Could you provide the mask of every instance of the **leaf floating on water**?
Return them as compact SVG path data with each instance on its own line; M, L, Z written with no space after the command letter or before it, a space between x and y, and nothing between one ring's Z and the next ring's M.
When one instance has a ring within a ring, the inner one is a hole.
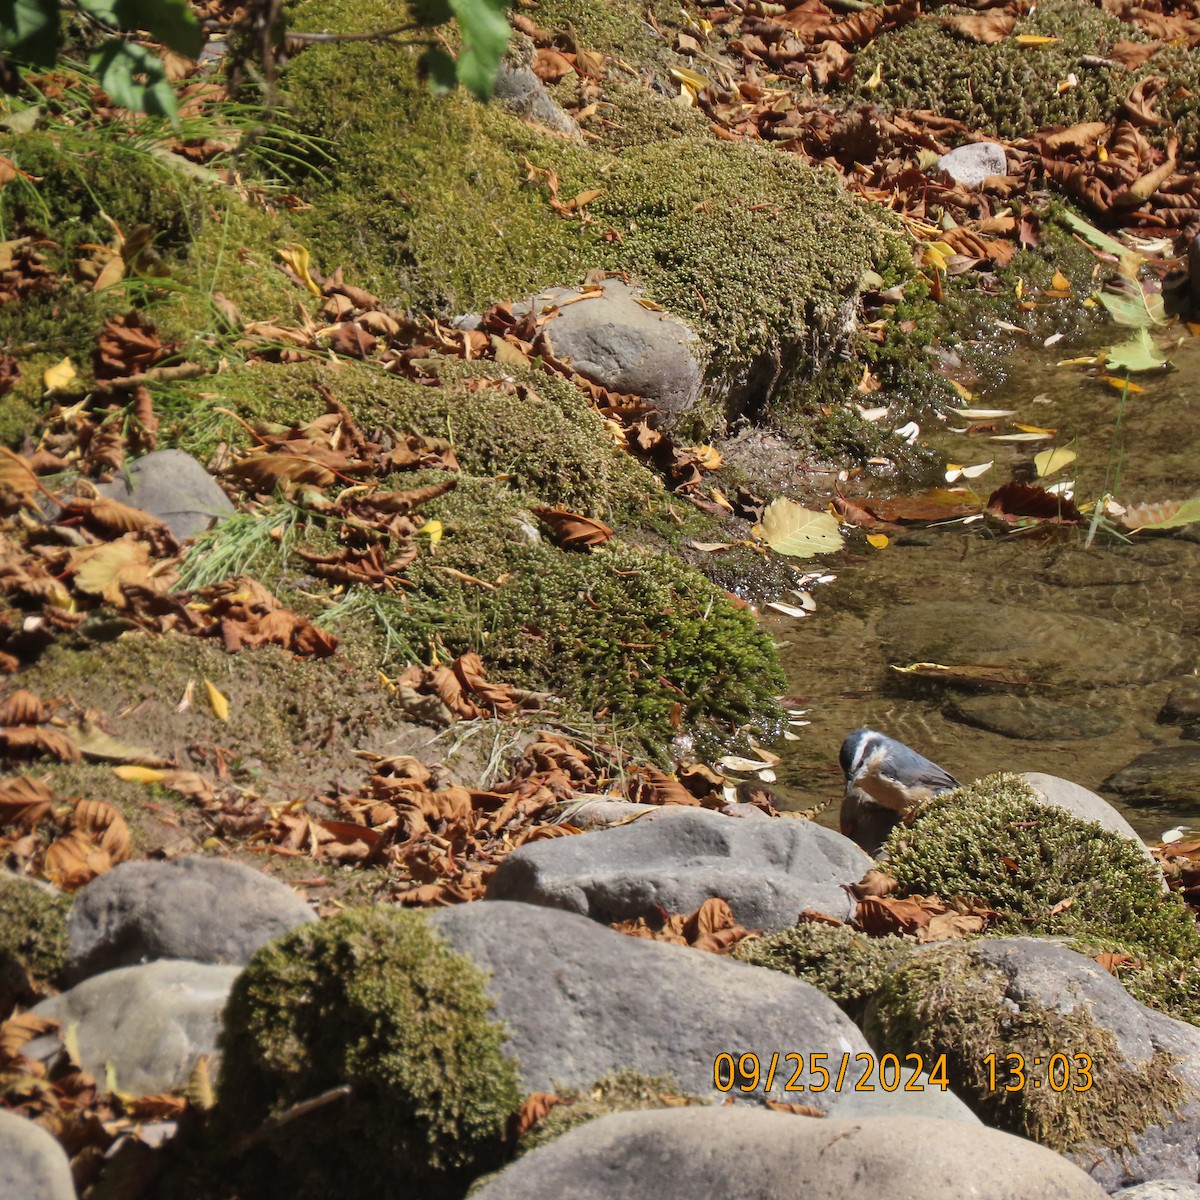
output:
M948 464L945 473L945 478L948 483L955 483L959 478L972 479L977 478L989 471L994 465L994 459L986 462L972 465Z
M1147 389L1124 378L1113 376L1102 375L1097 377L1098 380L1110 386L1119 391L1127 391L1132 394L1144 394Z
M1129 506L1120 518L1121 524L1133 531L1145 529L1153 530L1174 528L1200 522L1200 497L1193 497L1185 500L1173 500Z
M891 669L899 674L911 675L956 685L965 683L977 686L1008 687L1026 687L1034 681L1029 673L1003 665L983 664L966 664L954 666L923 662L903 666L892 664Z
M888 546L890 540L886 534L882 533L867 533L867 542L876 549L882 550Z
M1077 456L1075 451L1064 448L1043 451L1034 456L1034 465L1038 477L1045 478L1065 468L1075 461Z
M978 420L1005 419L1016 415L1016 410L983 408L963 408L957 410L953 410L955 415L965 419Z
M227 721L229 714L229 702L227 697L206 678L203 679L207 700L215 716L222 721Z
M1132 372L1140 372L1160 370L1167 365L1167 359L1159 354L1147 329L1143 328L1130 338L1107 349L1104 353L1105 365L1108 370L1124 370Z
M844 540L840 532L837 519L829 513L810 510L791 500L781 497L773 501L764 512L761 524L754 530L771 548L784 555L805 558L835 551L843 546Z
M1125 285L1118 290L1111 287L1096 293L1096 298L1118 324L1136 328L1143 328L1153 325L1162 325L1166 323L1166 314L1161 294L1147 291L1144 286L1134 281L1125 281Z
M790 617L799 618L807 617L808 613L805 609L779 602L767 602L766 607Z

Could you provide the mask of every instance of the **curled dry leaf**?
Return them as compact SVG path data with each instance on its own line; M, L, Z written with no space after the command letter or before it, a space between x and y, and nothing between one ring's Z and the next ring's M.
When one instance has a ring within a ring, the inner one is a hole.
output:
M24 829L30 829L44 816L50 812L55 797L53 792L42 782L27 776L20 776L0 781L0 827L15 825Z
M549 526L556 542L565 549L570 549L605 545L611 538L613 530L602 522L572 512L546 507L534 507L530 511Z
M529 1095L522 1104L515 1121L515 1137L520 1138L546 1117L553 1107L563 1102L562 1096L549 1092L536 1092Z
M7 1019L0 1024L0 1063L15 1058L26 1044L34 1039L55 1031L60 1028L61 1022L27 1012Z
M40 726L0 727L0 753L15 757L34 757L49 756L64 762L79 762L81 758L80 750L65 734L55 728Z
M856 898L860 900L869 897L881 897L890 895L900 888L898 881L886 872L877 868L869 869L861 880L851 886L851 890Z
M123 814L114 806L108 802L93 800L81 800L76 805L72 819L73 829L86 833L100 848L108 854L114 864L123 861L128 857L131 847L131 834Z
M1017 482L1009 482L994 491L988 498L986 510L989 515L997 517L1009 524L1014 524L1026 518L1054 524L1078 524L1084 517L1072 500L1052 493L1043 488Z
M25 689L16 689L0 700L0 726L26 725L41 724L49 718L49 710L36 695Z
M114 864L110 856L86 832L73 831L55 840L48 848L43 861L42 872L45 878L65 891L74 892L95 878L111 869Z

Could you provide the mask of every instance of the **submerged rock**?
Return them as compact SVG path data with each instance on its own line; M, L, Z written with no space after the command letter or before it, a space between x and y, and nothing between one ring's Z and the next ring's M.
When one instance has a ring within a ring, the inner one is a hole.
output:
M1051 1151L995 1130L910 1116L818 1120L736 1106L732 1108L684 1108L611 1114L582 1126L516 1161L475 1193L477 1200L623 1200L633 1194L665 1200L689 1200L701 1196L719 1196L727 1200L751 1200L766 1196L802 1196L807 1200L843 1200L848 1195L885 1196L892 1200L1080 1200L1101 1200L1105 1193L1079 1169Z
M958 697L949 705L948 714L956 720L1014 739L1038 741L1046 740L1063 741L1104 737L1122 727L1126 715L1110 706L1086 706L1086 696L1059 701L1037 696L1022 696L1004 693Z
M808 820L736 818L682 806L664 806L630 824L573 837L534 842L520 848L502 862L488 888L488 900L513 900L565 909L605 923L654 915L657 910L689 913L713 896L727 899L738 921L749 928L777 929L793 925L801 912L813 908L846 921L854 914L854 900L843 886L860 879L872 861L849 840Z
M1186 808L1193 807L1200 792L1200 744L1188 743L1159 747L1145 752L1105 779L1100 786L1103 791L1112 793L1128 804Z
M259 947L297 926L317 919L311 909L286 885L244 865L220 859L190 856L163 862L126 863L98 877L78 893L68 922L69 976L76 981L116 967L160 959L187 959L195 962L245 964Z

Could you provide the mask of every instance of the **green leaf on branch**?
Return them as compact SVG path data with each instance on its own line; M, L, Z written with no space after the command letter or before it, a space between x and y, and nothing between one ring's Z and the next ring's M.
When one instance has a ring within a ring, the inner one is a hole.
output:
M38 67L52 67L57 59L60 9L59 0L0 0L0 51L16 59Z
M205 43L205 35L197 17L185 0L77 0L79 8L103 23L127 32L144 31L173 51L191 58L198 57Z
M90 56L89 63L103 88L117 105L135 111L164 116L175 122L177 118L176 99L161 60L146 48L134 43L114 40L106 43Z
M505 16L503 0L448 0L461 28L463 44L457 60L457 80L481 100L491 98L495 77L512 32Z
M436 95L442 95L454 90L458 82L456 62L444 49L434 47L427 50L420 58L420 69L430 88Z

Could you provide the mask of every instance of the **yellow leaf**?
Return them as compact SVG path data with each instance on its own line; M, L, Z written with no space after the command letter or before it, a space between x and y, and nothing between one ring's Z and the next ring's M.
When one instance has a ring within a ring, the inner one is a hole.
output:
M952 379L948 381L954 390L964 401L969 402L974 399L973 393L961 383Z
M1056 270L1052 279L1051 284L1052 289L1059 291L1069 292L1071 288L1070 281L1064 276Z
M1057 433L1056 429L1047 428L1013 422L1015 427L1023 432L1043 436L1052 436Z
M878 63L874 71L865 84L866 88L873 90L880 86L883 78L882 73L882 63Z
M1061 447L1043 451L1035 455L1033 460L1038 477L1047 477L1068 466L1076 460L1077 454L1072 450Z
M1097 160L1102 163L1107 161L1109 156L1106 147L1103 143L1097 144L1096 152Z
M1024 286L1022 277L1018 277L1014 287L1014 293L1017 299L1022 299L1024 292Z
M1123 378L1105 375L1097 377L1100 381L1105 383L1119 391L1124 391L1128 389L1129 393L1143 393L1147 390L1138 384L1127 381Z
M1014 38L1015 43L1022 46L1042 46L1057 43L1060 39L1056 37L1043 35L1021 34Z
M670 76L679 84L689 86L697 91L701 91L709 85L710 81L708 77L687 67L670 67L669 72Z
M1059 360L1056 365L1060 367L1086 365L1096 365L1099 361L1098 356L1084 356L1065 360Z
M723 460L719 451L711 445L704 444L685 448L686 452L692 454L705 469L715 472L722 464Z
M837 519L829 513L810 510L791 500L781 497L774 500L764 512L761 524L752 531L780 554L804 558L841 549L843 542Z
M60 362L51 367L46 369L43 375L43 382L46 391L51 392L65 388L78 376L69 357L64 357Z
M320 297L323 293L313 280L309 272L310 262L310 254L306 247L297 243L289 243L277 248L277 252L281 258L296 274L314 296Z
M160 782L167 776L165 771L137 765L123 764L113 768L114 774L119 778L128 782L137 782L147 784Z
M925 244L922 249L922 265L938 271L944 271L950 258L954 256L955 250L944 242L937 241Z
M203 679L209 704L215 716L222 721L227 721L229 712L229 702L226 696L206 678Z
M867 542L873 547L880 550L887 547L890 540L886 534L880 533L867 533Z
M444 534L444 528L439 519L432 519L427 521L417 532L417 536L425 536L429 538L431 546L436 545L442 538Z

